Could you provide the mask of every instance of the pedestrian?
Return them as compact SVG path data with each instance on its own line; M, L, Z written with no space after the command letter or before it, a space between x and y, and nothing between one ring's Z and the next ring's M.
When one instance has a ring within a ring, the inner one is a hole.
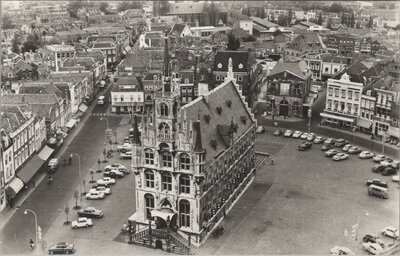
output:
M70 155L69 160L69 165L73 164L72 163L72 159Z
M28 190L28 186L26 184L24 188L27 193Z
M33 179L32 183L32 187L35 188L35 181Z
M275 114L272 114L272 120L274 120L275 116Z

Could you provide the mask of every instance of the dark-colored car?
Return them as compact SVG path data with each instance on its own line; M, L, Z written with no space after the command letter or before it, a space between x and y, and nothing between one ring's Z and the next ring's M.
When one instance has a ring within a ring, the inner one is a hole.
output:
M104 171L103 175L104 177L117 178L123 178L124 176L123 172L122 175L120 172L116 172L112 170L110 171Z
M99 184L95 183L92 187L93 188L102 187L111 188L106 184Z
M373 179L371 180L367 180L366 185L367 183L367 186L373 185L382 187L387 188L388 188L388 183L383 181L381 181L378 179Z
M301 143L298 147L298 150L303 151L310 149L312 147L312 143L310 142L305 142Z
M275 136L281 136L283 134L281 130L277 129L279 130L275 130L273 134Z
M79 216L82 217L95 218L99 218L103 217L103 213L102 211L97 209L93 207L87 207L87 208L79 210L78 213Z
M329 144L323 144L321 148L322 151L327 151L333 148L333 146Z
M384 170L382 171L382 175L385 176L393 175L397 174L397 169L395 167L391 166L386 166Z
M48 250L48 253L52 255L53 254L71 254L75 252L75 248L74 244L72 244L65 242L61 242L54 245L50 246Z
M372 168L372 172L376 173L380 173L381 172L385 169L385 166L380 164L378 164L373 167Z
M337 147L343 148L342 147L345 145L350 143L346 140L344 139L338 139L336 140L335 141L334 146Z
M377 243L383 247L384 247L384 243L382 241L377 235L373 234L366 234L363 238L363 242L368 243L366 242Z

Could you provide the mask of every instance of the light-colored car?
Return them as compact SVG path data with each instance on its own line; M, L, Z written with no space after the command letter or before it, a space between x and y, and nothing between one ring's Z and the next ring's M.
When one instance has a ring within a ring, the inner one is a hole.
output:
M335 144L334 143L335 140L332 138L327 138L324 142L324 144L329 145Z
M284 137L291 137L293 133L293 131L291 130L286 130L284 134Z
M363 250L373 255L375 255L381 253L383 250L382 246L377 243L376 243L366 242L368 243L363 243Z
M331 256L332 255L354 255L354 253L349 249L345 247L337 246L336 246L330 249Z
M386 156L381 154L379 154L375 156L374 155L373 160L375 162L380 162L386 159Z
M256 133L259 134L266 132L265 131L265 127L263 126L258 126L256 130Z
M307 138L309 134L310 133L304 133L299 137L302 139L307 139Z
M120 168L125 168L125 169L127 168L123 165L119 163L114 163L110 165L107 165L104 170L107 171L114 170Z
M130 143L124 143L123 145L117 146L117 151L120 152L127 151L131 151L132 149L132 144Z
M336 149L331 149L325 152L325 154L326 156L331 157L337 154L338 153L340 152Z
M316 144L319 144L324 142L324 138L320 136L317 136L314 140L313 142Z
M299 138L302 134L302 132L300 131L295 131L292 136L294 138Z
M392 181L395 182L399 183L399 175L396 175L392 176Z
M359 158L362 159L367 159L372 158L376 155L375 154L369 151L363 151L359 154Z
M397 240L399 240L399 230L396 228L392 226L389 226L385 228L381 231L382 235L387 236L391 238L393 238Z
M82 217L83 218L78 218L78 220L72 222L71 227L75 229L77 228L90 227L93 225L92 220L90 218Z
M393 166L391 167L398 168L399 166L399 162L398 160L394 160L390 158L388 158L384 160L379 163L385 166Z
M345 152L346 152L353 146L350 144L346 144L341 150Z
M97 184L101 185L102 184L108 185L111 184L115 184L115 179L113 179L108 177L104 177L101 179L97 180Z
M98 186L98 187L90 189L89 192L100 192L105 194L106 195L110 195L111 193L111 188L110 188L103 186Z
M121 159L132 159L132 151L126 151L128 152L121 153L120 156Z
M349 148L348 153L353 154L357 154L361 152L361 149L357 148L359 147L353 146Z
M338 161L347 159L349 156L348 154L342 153L338 153L332 157L333 160Z
M99 199L103 199L105 198L105 194L106 193L95 190L91 189L86 195L85 198L91 200L96 199L94 200Z
M313 133L309 133L306 139L308 140L306 141L313 141L316 137L317 136Z

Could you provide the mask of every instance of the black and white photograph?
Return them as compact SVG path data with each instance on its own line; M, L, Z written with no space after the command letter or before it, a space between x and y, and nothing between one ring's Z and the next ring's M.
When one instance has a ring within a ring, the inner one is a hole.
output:
M400 1L199 1L179 1L1 0L0 191L0 255L311 255L400 255L400 197Z

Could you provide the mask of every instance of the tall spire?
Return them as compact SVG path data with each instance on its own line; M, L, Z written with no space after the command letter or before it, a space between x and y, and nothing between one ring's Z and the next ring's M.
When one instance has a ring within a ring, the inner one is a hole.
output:
M134 119L132 123L134 135L133 133L133 139L132 144L137 145L141 145L140 137L137 120L137 116L135 114L133 119Z
M165 35L165 41L164 58L164 77L169 77L170 75L169 64L169 60L168 43L168 34L166 30Z

